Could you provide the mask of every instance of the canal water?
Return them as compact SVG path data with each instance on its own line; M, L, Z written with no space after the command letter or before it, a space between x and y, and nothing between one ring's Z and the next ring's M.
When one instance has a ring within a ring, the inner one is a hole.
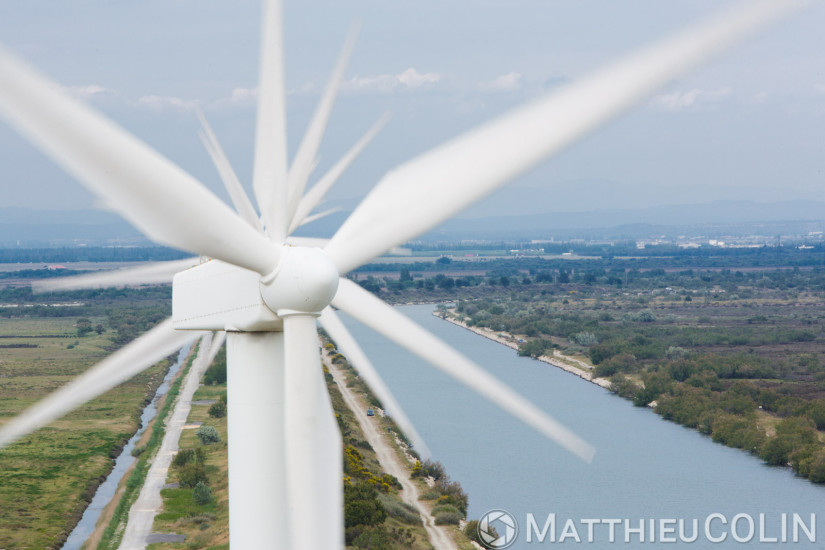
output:
M180 351L176 361L169 370L157 390L154 398L144 410L141 416L141 426L135 434L129 440L116 460L114 468L105 481L101 484L79 522L62 547L63 550L78 550L93 532L96 524L103 510L112 499L122 478L127 470L137 459L132 455L132 451L151 420L156 416L158 400L168 391L172 379L182 366L191 348L191 343L187 343Z
M553 545L635 548L655 548L674 543L682 546L731 548L753 546L761 548L820 547L825 539L825 489L795 477L789 469L769 467L749 454L713 443L708 437L666 421L647 408L639 408L601 388L540 361L518 357L514 350L432 316L433 306L402 306L401 311L503 380L594 445L598 451L591 464L584 463L423 362L352 319L342 316L430 447L435 459L443 463L452 479L459 481L469 496L469 518L478 518L493 508L508 512L520 528L511 548L539 548ZM500 520L495 524L500 535L506 534L506 524Z

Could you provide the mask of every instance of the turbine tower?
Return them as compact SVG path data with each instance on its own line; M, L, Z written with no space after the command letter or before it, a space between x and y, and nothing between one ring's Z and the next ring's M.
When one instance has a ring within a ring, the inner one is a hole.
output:
M165 357L191 337L190 330L227 332L230 538L233 548L339 549L343 544L342 452L340 435L321 371L316 321L334 338L424 457L428 450L413 426L333 310L339 309L416 354L583 459L592 460L593 448L517 393L403 315L346 278L347 273L432 228L609 121L673 79L799 3L770 1L751 3L670 38L548 96L540 98L406 162L387 173L328 242L292 238L288 235L304 222L334 182L379 130L382 119L314 186L304 193L339 84L354 46L353 34L348 39L292 164L287 161L281 1L265 0L253 178L255 209L202 115L202 138L232 198L234 211L179 167L112 122L72 98L5 50L0 50L0 115L93 193L156 242L198 254L198 258L60 283L49 288L74 288L165 281L173 275L173 316L0 428L1 447L65 414Z

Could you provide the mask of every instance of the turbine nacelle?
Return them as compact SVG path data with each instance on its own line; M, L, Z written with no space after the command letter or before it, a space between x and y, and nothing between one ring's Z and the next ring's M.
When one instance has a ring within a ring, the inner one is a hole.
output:
M175 275L173 282L173 325L178 330L222 330L252 332L283 331L283 317L296 314L317 315L331 302L338 288L339 274L333 263L321 249L283 245L280 262L271 273L262 277L259 273L217 260L210 260Z
M283 246L284 253L279 264L273 272L261 279L260 292L264 301L271 310L281 317L293 314L318 314L331 303L338 288L339 274L332 261L322 249L305 247Z

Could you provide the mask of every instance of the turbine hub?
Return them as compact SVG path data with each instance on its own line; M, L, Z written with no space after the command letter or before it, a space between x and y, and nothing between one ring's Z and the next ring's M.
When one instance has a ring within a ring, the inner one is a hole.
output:
M324 251L316 248L284 246L282 258L274 271L261 279L260 286L261 295L266 306L279 316L291 314L317 314L330 304L338 288L339 274L334 264Z

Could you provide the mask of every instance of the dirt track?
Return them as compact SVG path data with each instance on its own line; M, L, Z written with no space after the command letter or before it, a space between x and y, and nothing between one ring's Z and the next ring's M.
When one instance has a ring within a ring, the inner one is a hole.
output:
M393 448L394 443L388 440L388 436L380 431L375 423L366 414L366 404L347 386L344 375L325 355L324 361L340 390L347 406L353 411L366 439L375 451L378 460L383 470L397 478L403 488L400 494L403 500L417 509L423 520L431 544L438 550L457 550L457 546L444 528L435 525L434 519L426 508L419 500L418 486L410 479L410 473Z

